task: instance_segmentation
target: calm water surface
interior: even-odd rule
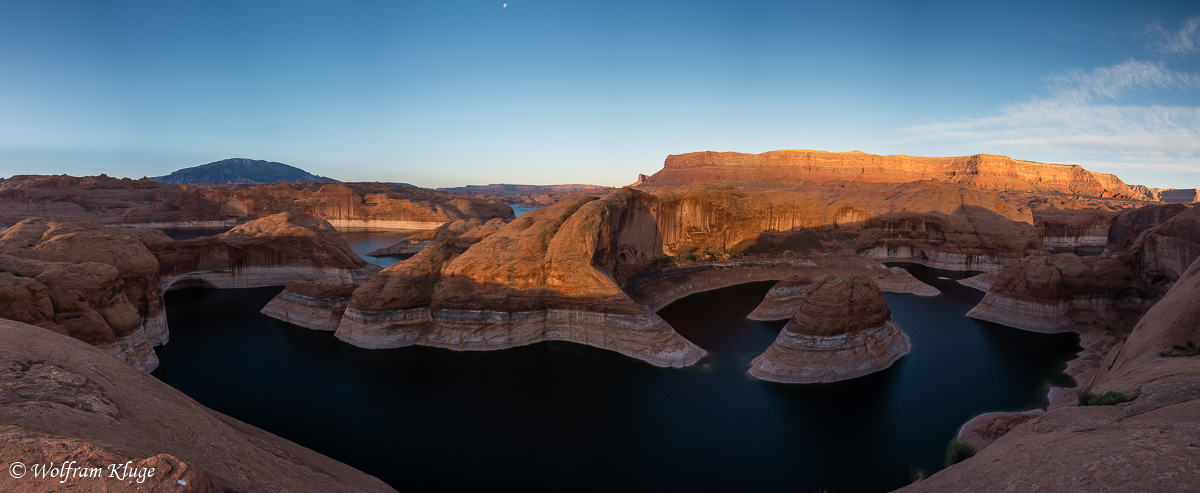
[[[346,239],[355,253],[368,262],[385,268],[397,262],[407,258],[412,255],[371,257],[366,254],[372,251],[392,245],[401,239],[422,231],[420,230],[385,230],[363,229],[351,229],[339,231],[341,236]],[[221,234],[233,228],[227,227],[217,227],[213,228],[159,228],[174,240],[184,240]],[[511,205],[517,217],[536,208],[516,205]]]
[[[161,364],[155,375],[209,407],[255,425],[376,476],[400,490],[508,490],[512,489],[766,491],[885,491],[907,484],[913,467],[931,474],[942,467],[944,447],[962,423],[981,412],[1026,409],[1042,405],[1048,384],[1071,384],[1061,371],[1078,348],[1075,335],[1029,333],[962,317],[983,295],[943,277],[953,275],[914,266],[914,274],[943,291],[937,298],[887,294],[888,305],[913,343],[913,352],[886,371],[853,381],[824,385],[792,386],[759,382],[744,374],[751,360],[771,344],[782,324],[745,320],[771,283],[743,285],[684,298],[659,313],[681,333],[711,353],[698,366],[675,370],[661,369],[609,352],[575,344],[555,342],[492,352],[461,352],[421,347],[369,351],[339,342],[329,333],[311,331],[262,316],[257,312],[280,288],[240,290],[180,290],[166,295],[172,341],[158,350]]]

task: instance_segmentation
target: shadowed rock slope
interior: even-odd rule
[[[1033,255],[1008,263],[987,286],[987,295],[967,316],[1029,330],[1048,332],[1071,330],[1084,331],[1106,327],[1110,330],[1127,329],[1180,278],[1184,269],[1200,256],[1200,209],[1182,204],[1148,205],[1116,214],[1109,229],[1105,257],[1080,257],[1073,254]]]
[[[376,271],[357,256],[327,222],[296,214],[284,213],[253,221],[219,236],[175,242],[159,230],[125,227],[106,227],[93,223],[34,217],[0,232],[0,317],[28,323],[87,342],[148,372],[158,364],[152,346],[167,343],[168,331],[162,295],[165,290],[194,286],[231,288],[282,285],[291,279],[348,282],[364,280]]]
[[[7,320],[0,321],[0,455],[27,465],[75,461],[78,467],[105,467],[132,461],[132,467],[154,468],[154,473],[140,483],[135,479],[73,477],[62,483],[60,478],[36,478],[29,468],[19,480],[7,473],[0,476],[0,490],[7,491],[282,491],[393,491],[390,487],[371,476],[261,430],[208,409],[156,379],[81,342],[38,327]]]
[[[1194,261],[1165,296],[1142,317],[1125,342],[1109,352],[1097,371],[1083,381],[1094,393],[1121,392],[1132,401],[1106,406],[1079,406],[1073,394],[1052,396],[1050,411],[1018,421],[972,458],[944,470],[901,491],[1176,491],[1200,490],[1200,371],[1200,358],[1186,349],[1200,341],[1200,261]]]

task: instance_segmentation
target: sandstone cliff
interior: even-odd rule
[[[1118,259],[1109,257],[1081,257],[1069,254],[1031,256],[1009,262],[996,276],[983,299],[966,316],[1032,331],[1049,332],[1080,330],[1087,328],[1121,328],[1131,326],[1146,308],[1149,287],[1131,269]]]
[[[34,217],[0,232],[0,272],[12,282],[0,290],[12,293],[6,296],[17,302],[0,306],[0,316],[38,325],[92,344],[147,371],[158,365],[151,346],[166,342],[167,330],[161,287],[158,281],[159,262],[143,243],[120,232],[91,224]]]
[[[652,259],[655,253],[653,217],[636,206],[643,198],[641,193],[625,189],[600,199],[576,199],[527,213],[495,232],[481,238],[464,234],[455,241],[439,241],[410,259],[388,268],[354,292],[337,331],[338,338],[364,347],[393,347],[418,344],[464,350],[504,348],[546,340],[566,340],[614,350],[659,366],[681,366],[695,363],[705,352],[676,334],[663,320],[624,294],[612,277],[616,264],[633,259]]]
[[[221,287],[253,287],[284,284],[291,279],[354,282],[368,278],[377,270],[356,256],[328,223],[296,214],[284,213],[253,221],[219,236],[176,242],[158,230],[124,227],[106,227],[92,223],[45,218],[30,218],[0,232],[0,285],[0,307],[0,317],[37,325],[87,342],[148,372],[158,364],[152,346],[167,343],[168,331],[162,293],[166,290],[192,286]]]
[[[379,480],[288,441],[208,409],[160,381],[110,357],[89,345],[38,327],[0,319],[0,417],[0,456],[26,464],[23,478],[0,474],[0,490],[7,491],[308,491],[394,491]],[[139,483],[137,479],[73,477],[62,483],[60,478],[35,478],[29,468],[34,464],[75,461],[79,467],[103,467],[132,461],[131,467],[154,468],[154,474]]]
[[[1200,449],[1195,438],[1200,435],[1200,357],[1175,349],[1200,342],[1200,309],[1195,301],[1200,295],[1200,261],[1194,261],[1163,298],[1145,313],[1124,344],[1111,351],[1095,373],[1081,382],[1097,393],[1122,392],[1133,401],[1109,406],[1077,406],[1074,393],[1052,395],[1051,409],[1043,414],[1025,417],[999,431],[1005,433],[973,457],[900,491],[1094,491],[1107,489],[1115,491],[1190,491],[1200,488]]]
[[[770,347],[753,361],[749,374],[757,379],[785,383],[824,383],[855,378],[888,368],[896,361],[908,353],[911,347],[909,340],[894,322],[880,290],[870,279],[862,276],[835,277],[831,276],[817,281],[803,293],[796,312]]]
[[[942,158],[895,155],[879,156],[856,151],[840,153],[805,150],[784,150],[755,154],[728,152],[700,152],[667,156],[663,169],[650,177],[645,184],[653,186],[674,185],[699,182],[756,185],[797,185],[807,182],[822,183],[835,180],[882,183],[899,183],[931,179],[989,189],[1077,195],[1138,200],[1154,200],[1143,190],[1135,190],[1113,175],[1090,172],[1077,165],[1058,165],[1016,160],[1005,156],[981,155]]]
[[[646,192],[626,188],[601,198],[574,199],[528,213],[512,222],[465,223],[443,227],[420,253],[385,270],[355,290],[347,301],[342,291],[326,296],[311,296],[312,287],[297,285],[286,290],[263,312],[304,326],[327,329],[336,325],[338,338],[364,347],[391,347],[418,344],[465,349],[495,349],[545,340],[567,340],[612,349],[663,366],[692,364],[703,352],[674,332],[654,312],[669,302],[696,291],[752,281],[818,277],[831,273],[866,274],[889,290],[930,294],[937,292],[902,272],[853,255],[864,247],[888,240],[914,245],[920,235],[898,227],[893,235],[863,226],[869,216],[850,216],[843,233],[825,231],[800,255],[761,247],[762,234],[773,226],[790,228],[796,224],[823,227],[839,215],[820,203],[814,192],[762,194],[725,187],[687,187]],[[964,203],[979,203],[1015,217],[1028,217],[1028,211],[974,197],[981,191],[958,186],[947,194],[919,184],[887,188],[895,192],[857,210],[905,207],[909,200],[921,203],[944,224],[966,227],[970,222],[954,218]],[[992,242],[1002,242],[1000,256],[1017,255],[1037,239],[1031,224],[1009,230],[1003,224],[993,230],[984,221],[974,234],[951,238],[994,254]],[[943,236],[934,244],[920,244],[933,251],[946,243]],[[858,190],[844,197],[864,197]],[[948,198],[930,203],[928,196]]]
[[[19,175],[0,182],[0,225],[16,223],[28,217],[49,216],[80,220],[95,220],[103,223],[163,226],[202,226],[231,225],[282,212],[302,213],[330,221],[337,228],[432,229],[444,223],[462,219],[512,218],[512,209],[499,200],[458,197],[445,192],[401,185],[378,183],[323,184],[313,183],[248,186],[232,185],[172,185],[146,180],[115,179],[104,175],[89,177]]]
[[[1163,296],[1187,266],[1200,256],[1200,210],[1180,203],[1147,206],[1118,213],[1111,219],[1103,257],[1079,257],[1072,254],[1029,256],[1010,263],[985,285],[988,294],[967,316],[1034,331],[1089,330],[1099,328],[1121,331],[1132,326],[1150,305]]]

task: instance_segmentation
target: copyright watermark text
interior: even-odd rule
[[[20,462],[13,462],[8,465],[8,474],[15,479],[29,478],[40,479],[52,479],[62,483],[78,479],[108,479],[141,483],[154,476],[155,468],[136,467],[133,462],[107,464],[102,467],[96,466],[81,465],[75,461],[66,461],[59,463],[54,462],[27,464]]]

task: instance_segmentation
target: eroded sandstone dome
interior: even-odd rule
[[[881,291],[875,283],[862,276],[846,276],[844,277],[826,277],[815,282],[809,289],[798,309],[784,329],[801,335],[820,336],[826,337],[853,333],[880,327],[892,318]]]
[[[909,352],[911,346],[907,337],[894,322],[880,290],[873,281],[863,276],[826,277],[817,281],[802,295],[798,310],[781,332],[774,343],[761,355],[753,360],[749,373],[757,379],[785,383],[823,383],[856,378],[887,368]]]

